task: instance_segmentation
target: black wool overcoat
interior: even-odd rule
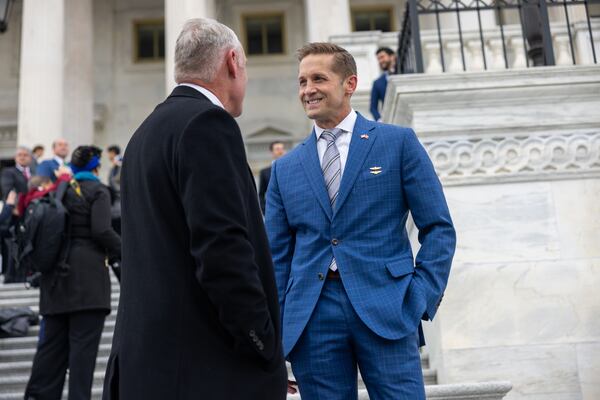
[[[287,374],[281,348],[279,312],[273,267],[254,182],[246,158],[241,133],[234,119],[223,109],[214,105],[196,89],[180,85],[146,119],[131,138],[124,156],[121,179],[123,257],[120,300],[112,349],[106,372],[103,399],[186,400],[285,399]]]

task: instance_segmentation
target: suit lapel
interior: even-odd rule
[[[340,185],[340,189],[333,214],[334,218],[337,212],[343,205],[353,187],[354,183],[371,148],[376,139],[376,124],[367,120],[357,113],[357,117],[349,148],[349,151]]]
[[[331,221],[332,213],[329,197],[326,190],[322,172],[318,157],[316,142],[316,136],[313,128],[309,137],[302,144],[300,150],[303,154],[300,158],[304,171],[317,199],[327,216]]]

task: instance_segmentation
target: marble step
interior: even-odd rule
[[[39,299],[39,289],[29,289],[22,287],[20,289],[10,288],[9,289],[5,288],[3,284],[0,284],[0,303],[1,305],[3,300],[14,299]],[[111,294],[118,297],[120,290],[120,286],[111,286]]]
[[[0,308],[26,307],[30,307],[33,311],[38,312],[39,310],[39,300],[36,298],[35,300],[27,299],[22,299],[19,298],[15,299],[5,299],[0,302]],[[118,297],[111,299],[111,309],[116,310],[118,306]]]
[[[508,382],[501,381],[499,382],[467,383],[463,384],[437,385],[426,385],[425,388],[427,400],[502,400],[511,389],[512,385]],[[23,391],[16,391],[2,394],[1,400],[23,400]],[[101,400],[102,386],[95,386],[92,390],[92,400]],[[358,400],[369,400],[368,394],[366,389],[360,388]],[[287,400],[301,400],[300,394],[287,395]],[[63,394],[63,399],[66,399],[66,390]]]
[[[27,335],[29,336],[20,337],[6,338],[0,339],[0,350],[11,349],[22,349],[33,348],[37,347],[38,337],[33,335]],[[105,329],[102,334],[101,339],[101,344],[112,343],[113,334],[112,330]],[[39,332],[39,326],[38,328],[38,334]],[[0,363],[2,360],[0,358]]]
[[[40,325],[33,325],[35,326],[30,326],[27,335],[24,337],[35,337],[36,342],[39,335]],[[106,320],[105,323],[103,332],[112,332],[114,331],[115,323],[116,323],[115,319],[109,319],[111,320]],[[5,339],[0,339],[0,349],[2,349],[2,342],[3,340],[10,341],[17,338],[3,338]]]

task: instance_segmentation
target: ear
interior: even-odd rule
[[[238,75],[239,62],[238,58],[239,58],[237,53],[236,53],[234,49],[231,49],[226,52],[225,58],[228,72],[231,77],[235,79]]]
[[[357,86],[357,77],[356,75],[352,75],[345,79],[344,85],[345,89],[345,93],[348,95],[352,95],[356,90]]]

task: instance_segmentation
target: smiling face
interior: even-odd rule
[[[390,55],[384,51],[381,51],[376,54],[377,58],[380,68],[384,71],[388,71],[391,69],[393,61],[393,55]]]
[[[333,70],[334,54],[309,54],[300,61],[298,81],[299,85],[299,98],[308,118],[315,120],[318,126],[322,128],[333,128],[347,116],[351,110],[350,99],[356,88],[357,79],[355,74],[345,78]]]
[[[55,155],[63,159],[67,157],[69,153],[69,147],[68,142],[64,139],[61,138],[54,141],[53,146],[53,150]]]

